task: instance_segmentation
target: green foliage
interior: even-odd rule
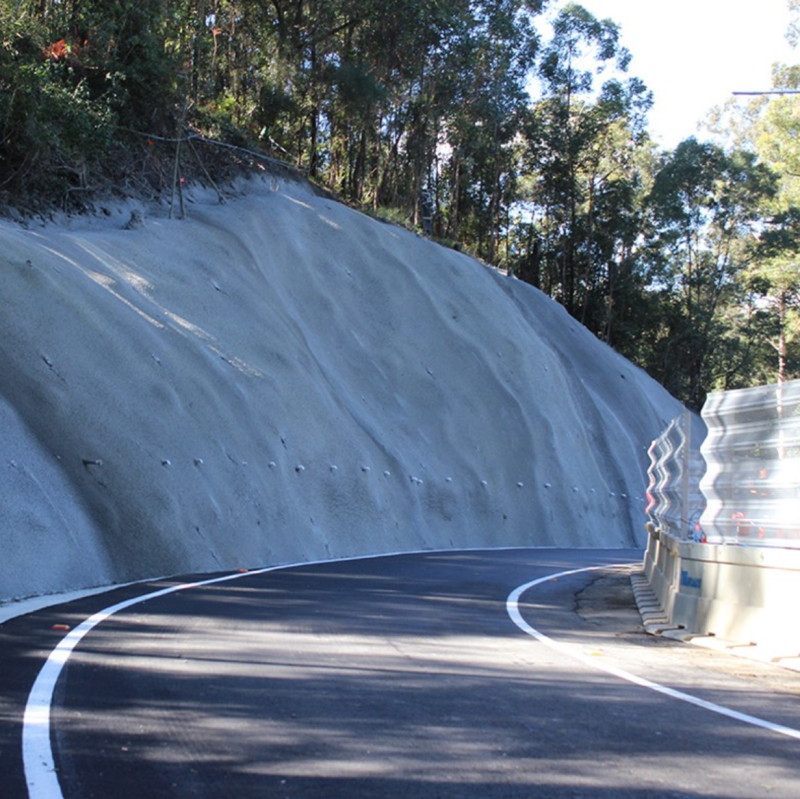
[[[28,4],[6,0],[0,6],[0,138],[0,185],[20,202],[66,202],[75,190],[88,190],[111,158],[121,128],[142,128],[157,134],[163,131],[170,116],[175,81],[174,61],[166,55],[160,29],[162,4],[153,0],[119,0],[115,2],[53,3]]]
[[[539,0],[213,0],[0,0],[0,191],[7,202],[68,204],[105,180],[163,187],[175,153],[169,141],[188,126],[224,142],[286,158],[353,204],[418,232],[430,223],[429,235],[512,271],[559,301],[576,319],[664,383],[675,395],[698,408],[710,389],[742,386],[772,375],[800,374],[798,311],[800,160],[797,97],[751,103],[745,115],[719,114],[714,128],[729,144],[685,140],[673,152],[659,153],[646,134],[646,114],[653,100],[642,81],[628,74],[632,56],[620,44],[620,27],[572,2],[561,9],[543,47],[532,21],[546,3]],[[775,84],[790,89],[800,85],[800,67],[778,65]],[[542,94],[532,100],[527,90],[531,76],[537,77]],[[792,0],[793,15],[800,13],[800,0]]]
[[[377,208],[369,209],[368,213],[375,218],[387,223],[391,224],[416,232],[422,232],[414,226],[412,218],[401,210],[396,208],[384,206],[378,206]]]
[[[647,255],[654,282],[662,288],[670,300],[669,351],[657,350],[653,375],[665,383],[679,381],[676,393],[698,409],[710,389],[731,387],[753,367],[743,353],[753,349],[745,346],[754,329],[754,317],[730,312],[743,306],[747,298],[744,276],[754,257],[754,249],[767,202],[775,195],[777,177],[748,151],[725,152],[719,146],[689,138],[661,160],[648,201],[655,231]]]
[[[0,47],[0,164],[3,189],[20,193],[39,193],[60,198],[71,188],[86,186],[89,169],[106,157],[116,118],[109,97],[94,98],[87,78],[66,45],[60,58],[46,57],[48,37],[43,26],[34,24],[26,17],[9,16],[12,9],[6,4],[0,8],[0,27],[5,32]]]
[[[287,93],[277,86],[266,81],[259,91],[258,103],[253,116],[254,122],[261,127],[260,137],[271,136],[280,130],[282,120],[296,112],[296,105],[291,95]]]
[[[598,21],[583,8],[574,4],[563,9],[556,21],[553,38],[545,49],[539,70],[546,95],[532,107],[523,127],[526,144],[523,161],[532,179],[527,181],[523,195],[533,209],[534,226],[529,232],[527,252],[521,254],[521,275],[563,303],[568,311],[604,339],[632,357],[636,355],[638,334],[648,318],[639,314],[644,286],[637,253],[645,222],[641,211],[644,180],[637,157],[649,147],[641,132],[652,99],[640,80],[624,76],[630,55],[618,45],[618,27],[608,20]],[[575,67],[580,58],[593,52],[605,67],[613,68],[612,75],[597,91],[592,71]]]

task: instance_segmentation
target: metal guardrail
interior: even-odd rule
[[[701,413],[709,430],[701,449],[708,468],[700,484],[707,505],[700,522],[708,536],[726,543],[800,547],[800,380],[781,384],[710,394]]]
[[[680,539],[704,540],[699,521],[706,504],[699,486],[705,466],[697,449],[692,450],[691,433],[691,415],[688,411],[672,421],[663,433],[651,443],[648,453],[651,462],[648,472],[647,504],[646,511],[651,529],[664,531]]]
[[[650,445],[646,512],[650,532],[662,531],[679,539],[718,543],[800,547],[800,379],[786,383],[710,394],[702,410],[708,433],[699,450],[691,442],[691,416],[688,412],[672,421],[664,432]]]
[[[648,528],[651,532],[662,531],[682,540],[721,543],[800,547],[800,384],[800,380],[781,384],[710,394],[701,413],[709,432],[699,449],[690,442],[691,418],[689,412],[672,421],[665,431],[651,444],[647,510]]]
[[[710,394],[701,413],[708,432],[699,450],[702,456],[699,470],[692,454],[699,449],[689,440],[690,416],[677,419],[651,444],[648,498],[648,543],[643,567],[668,625],[692,635],[708,635],[740,645],[756,645],[774,660],[797,657],[800,652],[800,632],[792,614],[800,599],[800,380],[782,384]],[[692,509],[698,499],[704,509],[697,524],[692,524]]]

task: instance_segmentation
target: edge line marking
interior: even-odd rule
[[[98,625],[116,613],[143,602],[180,591],[273,571],[288,567],[276,566],[253,570],[243,573],[233,573],[204,580],[171,586],[125,600],[102,610],[90,616],[68,633],[51,652],[39,672],[29,693],[23,717],[22,740],[23,769],[30,799],[64,799],[56,771],[51,742],[51,706],[56,683],[72,652],[85,635]]]
[[[559,652],[579,661],[592,668],[603,671],[620,679],[651,690],[677,700],[685,702],[715,713],[780,734],[800,740],[800,730],[775,723],[731,709],[672,688],[651,681],[624,670],[585,655],[572,645],[556,641],[533,627],[525,621],[519,609],[519,601],[522,594],[543,583],[563,577],[584,572],[614,568],[614,566],[593,566],[554,573],[519,586],[507,598],[506,609],[509,616],[518,628],[538,641]]]
[[[227,573],[221,576],[172,586],[128,599],[99,611],[86,619],[67,634],[50,653],[38,674],[29,693],[23,716],[22,733],[22,755],[24,775],[30,799],[64,799],[57,774],[51,740],[51,705],[57,681],[74,649],[87,633],[114,614],[140,603],[180,591],[274,571],[334,563],[378,559],[416,554],[425,555],[450,552],[512,551],[530,547],[510,547],[477,547],[458,550],[426,550],[380,553],[363,556],[356,556],[281,564],[239,572]],[[111,591],[122,586],[109,586],[107,590]],[[555,547],[543,547],[540,549],[555,549]]]

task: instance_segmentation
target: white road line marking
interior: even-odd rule
[[[173,586],[130,599],[109,607],[91,616],[67,634],[51,652],[36,679],[28,696],[24,713],[22,734],[23,766],[30,799],[64,799],[58,779],[52,750],[50,725],[52,698],[57,681],[72,652],[82,638],[96,626],[118,612],[145,601],[180,591],[274,571],[338,562],[379,559],[386,557],[414,554],[423,554],[427,555],[453,551],[470,552],[488,551],[487,547],[459,550],[423,550],[416,552],[384,553],[366,556],[347,557],[322,561],[313,561],[285,564],[229,574],[205,580]],[[491,551],[513,551],[522,547],[503,547]]]
[[[506,606],[508,614],[519,629],[547,646],[583,663],[589,667],[603,671],[623,680],[718,714],[800,740],[800,730],[788,727],[730,709],[726,707],[656,683],[615,667],[596,658],[585,655],[572,645],[556,641],[534,628],[525,621],[519,609],[519,601],[522,594],[540,584],[574,574],[614,567],[608,566],[585,567],[551,574],[520,586],[508,596]]]
[[[30,799],[62,799],[63,795],[55,768],[50,735],[51,704],[56,683],[71,654],[81,639],[97,625],[119,612],[140,603],[183,590],[264,573],[282,567],[272,567],[241,573],[235,573],[192,583],[180,584],[129,599],[107,608],[91,616],[67,634],[52,651],[39,673],[29,694],[24,714],[22,735],[23,765]]]
[[[501,547],[495,548],[476,547],[457,550],[423,550],[350,557],[321,561],[299,562],[228,574],[216,578],[172,586],[118,603],[94,614],[68,633],[51,652],[39,673],[28,696],[24,713],[22,734],[23,766],[30,799],[64,799],[58,779],[51,744],[51,709],[53,696],[57,681],[72,652],[84,636],[99,624],[120,611],[155,598],[191,588],[204,586],[268,572],[335,562],[378,559],[387,557],[417,554],[428,555],[445,553],[499,551],[511,551],[530,548],[522,547]],[[521,588],[520,592],[542,581],[537,581]],[[556,547],[538,547],[547,551]]]

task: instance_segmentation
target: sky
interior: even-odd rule
[[[648,116],[651,135],[664,148],[671,149],[688,136],[699,135],[697,127],[711,109],[731,99],[733,92],[771,89],[771,70],[773,62],[800,63],[800,48],[794,51],[784,39],[790,17],[786,0],[754,0],[738,3],[727,0],[578,0],[598,19],[610,18],[621,26],[621,42],[633,54],[628,74],[641,78],[654,94],[654,105]],[[558,0],[551,8],[556,9],[564,5],[566,0]]]

